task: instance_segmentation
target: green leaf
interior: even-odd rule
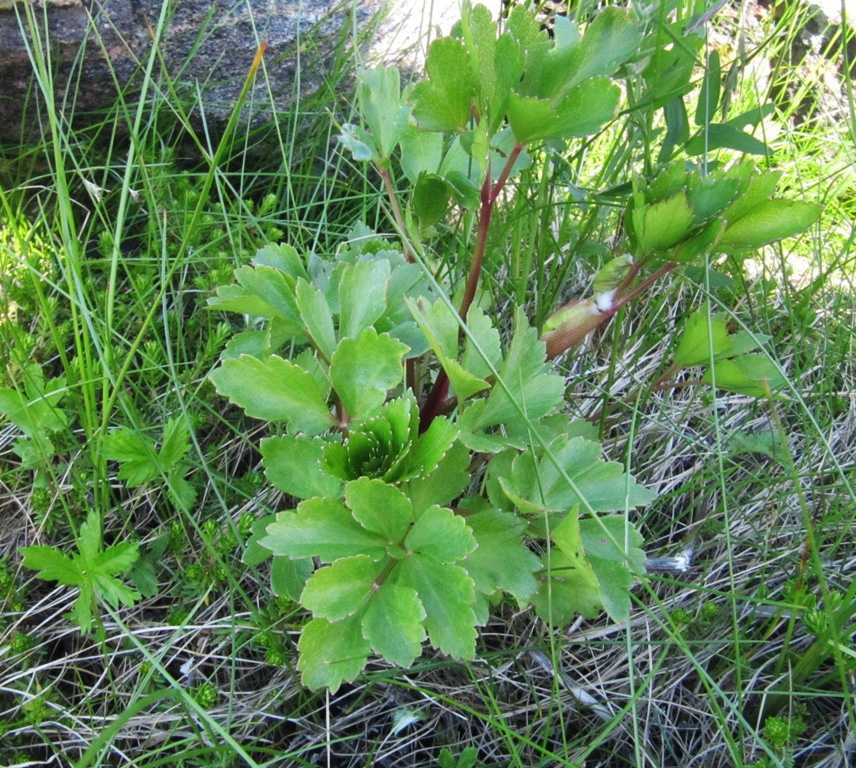
[[[419,514],[425,509],[433,504],[442,506],[451,502],[457,498],[465,491],[471,479],[468,469],[470,462],[470,452],[460,443],[455,443],[441,460],[435,470],[427,476],[411,480],[407,487],[407,494],[411,501],[415,513]]]
[[[684,190],[663,201],[632,210],[633,226],[639,249],[639,255],[645,256],[654,251],[666,250],[676,245],[692,231],[694,224],[694,215]]]
[[[295,279],[302,277],[308,280],[309,275],[301,257],[292,246],[284,243],[269,243],[257,250],[252,260],[252,264],[258,267],[270,267],[283,273]]]
[[[195,487],[183,476],[187,470],[186,465],[181,464],[168,474],[166,485],[170,500],[177,509],[187,512],[191,509],[196,499],[197,492]]]
[[[355,615],[342,620],[331,623],[324,619],[313,619],[304,628],[298,645],[299,653],[298,668],[302,675],[303,683],[312,690],[327,688],[334,694],[343,682],[347,682],[356,678],[365,666],[371,649],[369,642],[362,637],[360,626],[360,616]]]
[[[128,576],[142,597],[149,599],[158,595],[160,590],[154,563],[150,558],[141,558],[134,566]]]
[[[331,565],[317,570],[307,582],[300,599],[303,606],[312,612],[313,616],[335,621],[342,619],[357,612],[372,594],[375,581],[384,567],[367,556],[359,555],[340,559]]]
[[[774,194],[782,172],[768,170],[757,172],[753,162],[745,161],[728,168],[727,176],[738,182],[739,195],[736,200],[723,211],[722,216],[729,224],[737,221],[757,206],[767,201]]]
[[[405,547],[410,551],[431,557],[439,562],[450,563],[462,559],[475,549],[477,545],[471,531],[463,518],[455,514],[449,509],[436,506],[426,508],[415,522],[405,540]]]
[[[459,659],[471,659],[475,653],[475,615],[472,608],[475,597],[472,580],[462,567],[440,563],[430,557],[415,555],[400,562],[396,569],[399,585],[415,589],[426,612],[425,626],[432,644],[441,651]]]
[[[677,96],[663,105],[663,113],[666,126],[666,130],[657,159],[659,163],[666,163],[673,155],[676,147],[683,145],[689,138],[689,127],[687,114],[682,96]]]
[[[271,588],[274,595],[281,597],[287,597],[294,602],[298,602],[307,580],[313,569],[312,559],[308,558],[299,559],[295,560],[284,556],[274,556],[271,561],[270,571],[271,579]]]
[[[476,90],[468,55],[463,41],[452,38],[440,38],[431,44],[425,66],[430,79],[420,82],[413,88],[412,96],[414,117],[422,129],[433,131],[451,131],[464,130],[471,116],[470,105]]]
[[[614,462],[605,462],[600,459],[600,445],[580,437],[571,439],[561,438],[549,446],[562,473],[547,455],[537,461],[531,454],[520,454],[512,462],[510,474],[499,475],[497,479],[505,494],[525,513],[540,515],[544,510],[559,512],[580,504],[586,511],[607,512],[648,504],[655,498],[653,494],[626,475],[621,464]],[[492,465],[488,470],[492,475],[497,471],[508,472],[507,464],[500,463],[496,471]],[[566,476],[573,484],[568,483]]]
[[[123,428],[114,431],[105,436],[101,444],[101,454],[104,458],[121,462],[118,477],[127,483],[128,487],[136,487],[144,484],[158,477],[161,471],[157,457],[157,453],[153,442],[141,434],[129,428]]]
[[[270,550],[261,545],[260,540],[266,536],[266,527],[275,521],[276,515],[272,514],[256,520],[253,524],[251,530],[251,534],[247,541],[242,557],[242,563],[252,566],[257,566],[272,556]]]
[[[125,541],[111,546],[96,555],[94,559],[94,566],[98,572],[111,576],[126,572],[136,563],[139,557],[139,550],[137,542]]]
[[[355,162],[367,162],[374,159],[380,163],[380,153],[374,140],[370,133],[361,127],[350,123],[346,123],[342,125],[341,132],[338,137],[339,142],[351,153]]]
[[[54,548],[47,546],[29,546],[19,548],[19,552],[22,556],[22,564],[26,567],[38,571],[37,576],[42,579],[56,581],[66,586],[76,586],[83,583],[84,577],[72,559],[64,555]]]
[[[604,516],[594,519],[579,520],[578,512],[575,507],[550,535],[558,549],[551,552],[547,560],[549,571],[533,601],[539,614],[555,624],[567,623],[576,611],[591,618],[603,608],[615,622],[627,621],[630,610],[629,587],[633,579],[632,573],[644,573],[645,556],[641,549],[642,537],[623,515]]]
[[[461,365],[469,373],[478,378],[485,379],[493,375],[492,367],[498,371],[502,363],[500,335],[485,312],[478,307],[471,307],[467,315],[467,327],[469,332],[465,349],[461,359]]]
[[[301,499],[307,499],[317,496],[337,497],[342,482],[323,471],[322,460],[325,443],[319,438],[311,438],[303,436],[283,435],[285,436],[264,438],[261,442],[260,449],[266,477],[278,490]]]
[[[270,319],[277,317],[292,324],[296,330],[300,328],[299,313],[294,296],[295,279],[279,269],[269,266],[260,265],[255,267],[245,266],[236,270],[234,274],[243,292],[243,298],[236,286],[226,286],[218,290],[218,297],[209,299],[209,307],[230,310],[260,316]]]
[[[539,582],[538,591],[531,597],[531,602],[540,618],[556,627],[570,623],[578,613],[587,618],[596,618],[603,609],[599,584],[590,580],[583,572],[575,568],[567,556],[557,548],[553,550],[542,558],[545,575]]]
[[[708,125],[711,121],[718,108],[721,83],[721,71],[719,54],[716,50],[708,54],[704,78],[699,96],[697,110],[695,116],[695,124],[701,126]]]
[[[734,201],[738,193],[738,180],[730,178],[721,173],[713,173],[698,180],[689,191],[688,199],[694,215],[694,223],[698,225],[718,214]]]
[[[439,299],[431,306],[423,297],[415,300],[406,299],[407,304],[416,320],[429,342],[438,360],[448,375],[452,389],[461,401],[488,387],[488,382],[466,371],[457,360],[459,326],[452,311],[443,300]]]
[[[435,174],[438,170],[442,161],[443,139],[442,134],[421,130],[414,126],[409,126],[401,138],[401,163],[402,169],[409,182],[415,184],[421,173]]]
[[[771,199],[757,205],[738,219],[729,224],[718,243],[718,250],[725,252],[747,249],[753,249],[803,232],[818,221],[822,209],[820,205],[799,201],[792,201],[777,199]]]
[[[521,143],[542,139],[579,137],[594,134],[606,123],[613,118],[621,91],[607,78],[596,78],[582,83],[573,88],[556,104],[548,100],[522,96],[512,92],[508,104],[508,118],[516,139]]]
[[[316,435],[331,427],[335,423],[322,394],[312,376],[300,367],[276,355],[263,360],[243,355],[236,359],[225,360],[210,376],[218,392],[244,409],[249,416],[270,421],[286,421],[292,430],[305,432],[310,435]]]
[[[697,155],[723,148],[732,149],[740,152],[767,156],[773,153],[763,142],[731,125],[718,123],[710,123],[703,128],[701,132],[692,138],[685,146],[685,150],[688,155]]]
[[[345,497],[354,517],[364,528],[377,534],[390,544],[400,544],[413,518],[413,511],[410,501],[400,490],[379,480],[366,478],[361,478],[347,484],[345,488]]]
[[[417,180],[411,198],[411,204],[419,226],[423,231],[437,223],[442,219],[448,209],[450,190],[446,180],[436,174],[428,174],[423,172]]]
[[[580,529],[584,551],[589,559],[596,558],[621,564],[634,574],[645,574],[645,553],[641,548],[643,541],[642,536],[623,514],[598,516],[596,519],[586,518],[580,521]],[[601,579],[599,572],[597,577]]]
[[[575,44],[572,35],[568,35],[568,44],[562,45],[557,36],[557,44],[546,57],[545,70],[541,85],[542,95],[552,97],[592,78],[613,74],[621,64],[632,56],[638,49],[642,39],[641,32],[629,13],[609,6],[598,14],[589,26],[581,40]],[[557,18],[557,27],[561,25]]]
[[[95,593],[93,584],[90,579],[80,585],[80,589],[78,597],[75,601],[70,612],[64,617],[75,624],[84,632],[88,631],[91,627],[92,619],[92,612],[95,602]]]
[[[715,376],[715,387],[732,392],[757,397],[763,397],[767,395],[767,389],[764,385],[765,381],[771,392],[781,388],[786,382],[776,365],[765,355],[746,355],[735,358],[714,362],[713,370],[708,369],[702,378],[705,383],[713,385]]]
[[[168,419],[164,428],[162,444],[159,453],[160,464],[165,469],[170,469],[176,466],[186,455],[189,451],[191,446],[190,437],[190,428],[186,419],[179,417]]]
[[[96,573],[92,576],[96,591],[102,599],[106,600],[112,607],[116,607],[120,603],[128,607],[132,607],[141,596],[137,591],[128,587],[118,580],[102,573]]]
[[[392,663],[405,668],[410,667],[421,652],[421,645],[427,635],[423,624],[426,614],[415,590],[387,581],[374,593],[362,618],[362,631],[365,638],[371,645],[373,650]]]
[[[428,429],[416,440],[407,457],[407,463],[402,477],[420,476],[433,472],[458,437],[458,429],[454,423],[444,417],[439,417],[434,419]]]
[[[710,317],[710,331],[708,324],[708,309],[703,308],[687,320],[683,333],[674,357],[674,364],[681,367],[688,367],[710,363],[712,353],[714,359],[728,355],[733,346],[727,330],[727,322],[725,317],[714,315]]]
[[[342,504],[332,499],[316,498],[301,502],[295,512],[288,511],[279,513],[275,522],[266,527],[268,535],[259,542],[276,555],[285,555],[292,558],[317,557],[326,562],[331,562],[339,558],[365,554],[376,560],[383,558],[386,552],[386,541],[362,527]]]
[[[513,514],[493,509],[489,509],[467,517],[466,521],[477,543],[477,547],[460,563],[473,579],[477,590],[488,596],[499,590],[510,592],[520,604],[525,604],[538,587],[533,574],[542,568],[539,558],[527,548],[522,541],[526,526],[525,522]]]
[[[763,105],[753,108],[738,116],[725,121],[725,124],[740,129],[744,128],[750,125],[757,125],[761,123],[764,118],[775,112],[775,104],[770,102]]]
[[[519,419],[518,407],[522,409],[531,421],[536,421],[551,411],[562,401],[564,393],[564,381],[561,376],[547,372],[545,343],[539,339],[536,330],[529,326],[521,307],[515,312],[515,332],[505,361],[500,371],[500,376],[511,394],[511,400],[501,385],[494,385],[477,425],[482,428]]]
[[[353,264],[342,265],[339,280],[338,294],[339,298],[339,327],[340,337],[348,337],[356,339],[362,331],[372,325],[384,312],[387,306],[387,288],[389,284],[391,266],[388,260],[360,261]]]
[[[380,163],[387,162],[406,128],[409,109],[401,104],[400,87],[400,75],[397,69],[392,67],[379,67],[372,69],[359,69],[357,75],[359,84],[357,91],[361,114],[368,125],[376,144]]]
[[[334,388],[351,418],[359,419],[368,417],[384,403],[388,391],[399,384],[403,377],[403,357],[409,348],[386,334],[379,334],[372,328],[365,328],[357,339],[342,338],[331,360],[330,376]]]
[[[297,281],[296,288],[296,303],[301,315],[301,319],[310,339],[325,358],[329,360],[336,347],[336,338],[331,311],[324,293],[302,278]]]
[[[99,513],[91,509],[87,514],[85,521],[81,524],[77,541],[77,546],[83,562],[87,568],[95,569],[96,558],[100,551],[102,546],[101,518]]]

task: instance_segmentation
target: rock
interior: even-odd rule
[[[105,119],[103,110],[116,102],[117,83],[130,104],[140,95],[155,38],[161,55],[155,58],[146,98],[180,99],[193,106],[193,121],[214,130],[225,123],[238,97],[261,41],[267,41],[263,66],[246,101],[242,118],[253,126],[269,121],[274,113],[288,109],[297,94],[303,97],[314,92],[332,76],[332,64],[342,47],[350,48],[354,35],[374,38],[370,47],[361,49],[362,61],[376,57],[408,63],[420,59],[413,51],[427,25],[424,18],[414,19],[411,0],[394,1],[391,14],[384,14],[384,0],[249,0],[239,3],[221,0],[27,0],[0,0],[0,141],[15,142],[48,133],[44,100],[34,76],[30,46],[44,52],[46,71],[53,73],[53,93],[58,112],[78,125]],[[435,2],[444,9],[440,16],[446,32],[458,7],[457,0]]]

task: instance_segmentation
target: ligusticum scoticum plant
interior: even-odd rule
[[[745,163],[704,173],[680,159],[653,176],[630,179],[623,250],[596,275],[593,295],[558,309],[539,333],[517,309],[508,341],[479,305],[482,266],[494,209],[509,180],[530,163],[532,149],[594,134],[615,116],[621,91],[614,80],[645,61],[652,45],[642,19],[611,7],[596,15],[582,35],[568,19],[557,18],[552,38],[519,6],[499,25],[484,7],[465,4],[454,33],[431,44],[424,78],[402,93],[399,72],[388,67],[358,72],[359,124],[344,125],[340,141],[356,161],[370,163],[384,183],[402,247],[357,225],[333,258],[321,259],[284,245],[268,245],[208,302],[211,306],[262,320],[232,339],[211,377],[218,391],[252,416],[272,423],[260,446],[267,479],[298,504],[257,522],[244,559],[257,564],[272,555],[272,589],[297,601],[311,614],[299,641],[299,668],[308,687],[334,689],[357,676],[373,654],[407,668],[428,644],[456,659],[474,658],[478,627],[487,623],[491,606],[508,596],[554,625],[605,611],[618,622],[629,617],[631,581],[645,570],[641,537],[627,514],[655,498],[617,463],[603,460],[594,429],[563,414],[564,381],[549,364],[660,278],[711,254],[749,249],[802,231],[817,219],[817,207],[770,198],[778,176]],[[716,385],[749,392],[772,375],[747,354],[759,341],[728,334],[721,319],[714,318],[712,339],[698,322],[688,328],[671,369],[707,364],[712,343],[715,365],[730,364],[730,378],[716,370]],[[452,206],[475,223],[470,270],[455,305],[448,298],[459,286],[436,282],[426,245]]]

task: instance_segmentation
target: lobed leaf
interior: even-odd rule
[[[341,503],[332,499],[316,498],[301,502],[295,511],[282,512],[277,515],[276,521],[267,526],[267,535],[260,543],[277,555],[285,555],[292,558],[317,557],[326,562],[331,562],[340,558],[363,554],[369,555],[373,560],[379,560],[385,556],[386,548],[384,540],[361,526]]]
[[[322,461],[325,442],[319,438],[290,435],[283,436],[265,438],[261,441],[260,450],[266,477],[278,490],[301,499],[307,499],[317,496],[337,497],[342,483],[323,470]]]
[[[463,559],[478,546],[470,529],[462,517],[455,515],[450,509],[437,506],[431,506],[424,510],[415,522],[407,535],[404,544],[409,551],[430,557],[440,563],[450,563]]]
[[[323,619],[312,619],[303,629],[298,645],[299,654],[298,665],[304,685],[314,690],[326,688],[332,693],[336,692],[342,683],[355,679],[364,668],[371,650],[370,643],[363,638],[360,626],[361,616],[355,615],[333,623]]]
[[[326,403],[325,398],[311,374],[300,367],[276,355],[263,360],[242,354],[239,358],[226,360],[209,375],[219,393],[244,409],[249,416],[270,421],[285,421],[292,430],[317,435],[334,425],[334,420]]]
[[[421,652],[421,646],[425,639],[426,633],[423,623],[426,617],[426,612],[414,589],[387,581],[380,586],[372,597],[364,613],[361,625],[363,636],[371,645],[373,650],[392,663],[405,668],[410,667],[415,659]]]
[[[372,595],[375,588],[375,581],[383,569],[383,565],[364,555],[340,558],[331,565],[318,569],[307,582],[300,598],[302,605],[312,612],[313,616],[335,621],[342,619],[359,611]]]
[[[475,597],[472,580],[464,569],[458,566],[438,562],[431,557],[415,555],[400,562],[396,569],[397,584],[414,589],[426,612],[425,624],[431,643],[440,650],[458,659],[471,659],[475,653],[475,615],[472,608]]]
[[[399,384],[403,377],[403,357],[409,348],[385,333],[379,334],[369,326],[361,332],[358,339],[342,338],[331,359],[330,376],[335,390],[351,418],[356,419],[367,418],[383,405],[388,391]]]

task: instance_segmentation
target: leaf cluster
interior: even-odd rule
[[[585,459],[569,454],[563,446],[574,429],[558,410],[563,400],[563,380],[547,368],[544,343],[519,311],[513,336],[505,345],[489,317],[475,308],[469,319],[466,343],[460,344],[458,318],[442,298],[433,300],[415,268],[398,251],[348,248],[322,269],[281,246],[290,259],[273,260],[270,247],[236,273],[237,286],[221,289],[211,306],[265,312],[265,328],[231,344],[211,377],[218,391],[255,417],[281,425],[281,432],[262,439],[260,448],[266,475],[272,485],[299,504],[257,523],[243,559],[257,565],[273,554],[271,577],[274,591],[299,601],[312,615],[301,636],[299,667],[308,686],[334,688],[358,675],[372,654],[406,667],[420,654],[423,641],[457,659],[470,659],[475,653],[476,627],[487,622],[490,606],[505,593],[524,606],[541,590],[546,561],[533,550],[541,542],[554,547],[543,531],[544,507],[535,503],[539,476],[547,482],[551,517],[577,520],[580,500],[590,514],[647,503],[652,497],[626,477],[620,465],[602,462],[598,444],[580,435],[574,439]],[[459,405],[456,413],[421,424],[417,393],[404,382],[404,360],[432,349]],[[555,615],[567,616],[597,604],[619,617],[627,610],[617,593],[628,588],[633,575],[616,553],[610,568],[626,574],[609,592],[592,583],[585,604],[571,596]],[[497,457],[490,464],[489,497],[467,495],[474,452]],[[531,452],[533,429],[553,442],[545,454]],[[287,360],[274,345],[287,342],[296,352]],[[289,332],[276,337],[276,326],[289,321]],[[399,304],[391,301],[391,284],[398,287]]]

